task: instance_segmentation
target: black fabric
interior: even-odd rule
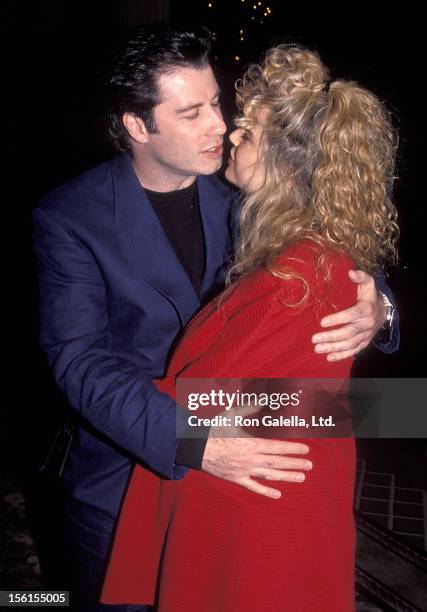
[[[202,221],[200,211],[197,181],[190,186],[180,190],[163,193],[145,189],[147,196],[161,223],[166,235],[174,249],[175,253],[190,279],[196,292],[200,298],[205,268],[205,248]]]
[[[209,434],[210,428],[209,426],[201,426],[197,428],[197,438],[191,438],[181,437],[178,443],[175,458],[175,464],[182,465],[195,469],[201,469],[202,465],[203,457]],[[194,434],[194,427],[189,427],[187,431],[192,434]],[[187,434],[184,431],[184,436]]]

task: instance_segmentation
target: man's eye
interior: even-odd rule
[[[221,102],[219,100],[217,101],[212,103],[212,106],[216,107],[220,107],[221,106]]]
[[[188,119],[190,120],[195,119],[199,116],[199,112],[197,110],[196,112],[190,115],[188,115],[183,118]]]

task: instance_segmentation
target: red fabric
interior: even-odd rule
[[[304,483],[274,483],[282,492],[282,499],[273,500],[257,495],[229,482],[192,470],[181,481],[165,481],[139,466],[135,468],[123,506],[102,596],[103,603],[153,603],[157,598],[159,612],[284,612],[345,612],[354,610],[354,552],[355,542],[352,509],[355,463],[353,439],[306,439],[313,465]],[[262,270],[242,279],[233,290],[210,304],[195,318],[173,356],[166,379],[159,382],[160,389],[173,394],[176,377],[254,377],[284,378],[299,377],[348,378],[352,360],[331,363],[313,351],[311,336],[319,330],[319,320],[326,314],[349,307],[356,302],[356,286],[347,278],[352,262],[344,256],[323,252],[330,271],[330,282],[324,281],[316,266],[320,248],[305,240],[287,249],[281,258],[281,263],[304,277],[310,288],[309,298],[304,305],[289,307],[302,297],[303,283],[299,280],[282,280]]]

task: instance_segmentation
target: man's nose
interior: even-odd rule
[[[227,128],[225,123],[223,119],[222,113],[220,109],[214,108],[212,111],[212,121],[211,130],[217,134],[222,135],[226,133]]]

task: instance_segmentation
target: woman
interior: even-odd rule
[[[371,272],[395,256],[396,223],[388,186],[393,173],[394,135],[382,106],[372,94],[351,82],[329,81],[327,71],[316,54],[294,46],[279,46],[268,51],[262,66],[251,65],[238,87],[238,101],[241,113],[230,139],[233,145],[225,176],[245,193],[240,220],[240,232],[236,258],[229,272],[229,289],[200,312],[189,327],[171,360],[167,378],[158,382],[160,389],[174,395],[176,378],[317,378],[346,379],[350,376],[351,360],[330,362],[312,351],[311,337],[324,313],[349,307],[355,300],[355,286],[348,278],[348,270],[356,266]],[[277,487],[284,493],[280,499],[265,498],[230,483],[193,470],[182,481],[165,481],[139,466],[135,468],[123,508],[102,598],[104,603],[157,603],[159,612],[310,611],[344,612],[354,609],[354,532],[352,505],[355,466],[353,438],[307,439],[313,468],[302,484],[279,483]]]

